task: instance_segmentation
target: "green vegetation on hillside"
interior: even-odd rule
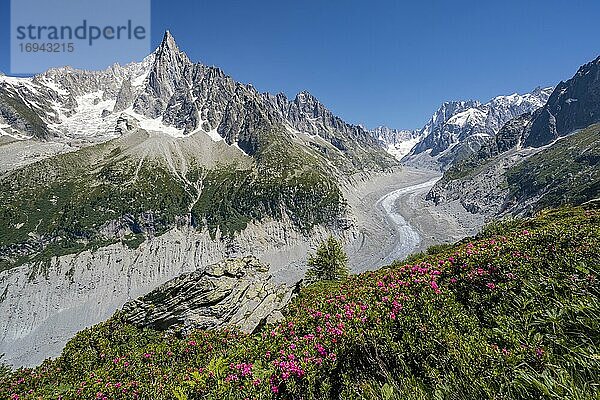
[[[592,199],[600,197],[600,125],[596,124],[589,127],[568,137],[561,139],[554,145],[540,152],[509,170],[506,174],[510,192],[509,197],[510,201],[519,204],[533,198],[540,197],[533,206],[534,210],[566,204],[577,205]]]
[[[140,156],[127,153],[118,140],[105,143],[41,161],[17,170],[0,179],[0,271],[28,262],[45,262],[54,256],[76,253],[120,241],[132,248],[142,242],[145,235],[159,235],[174,227],[185,217],[191,216],[192,223],[199,229],[208,229],[213,237],[219,232],[224,236],[231,236],[245,228],[249,222],[270,218],[278,220],[288,217],[298,230],[306,233],[317,224],[336,225],[345,212],[345,203],[337,184],[326,172],[315,155],[303,152],[280,132],[275,129],[262,132],[254,166],[240,167],[233,163],[223,164],[211,169],[198,165],[194,159],[189,160],[185,175],[160,156]],[[118,232],[129,232],[126,236]]]
[[[345,202],[335,180],[327,173],[320,160],[316,156],[297,147],[288,137],[276,129],[262,131],[259,137],[259,147],[255,156],[256,164],[253,169],[222,168],[208,171],[203,183],[203,187],[198,201],[192,210],[192,214],[201,225],[205,223],[213,236],[218,228],[222,234],[232,235],[244,229],[250,221],[258,221],[267,216],[279,220],[287,216],[301,232],[307,232],[317,224],[333,225],[345,211]]]
[[[118,238],[102,234],[103,226],[110,221],[115,221],[129,227],[134,234],[139,233],[149,225],[155,234],[160,234],[174,224],[176,216],[182,214],[190,200],[182,185],[176,181],[165,165],[154,161],[146,161],[136,165],[131,160],[119,157],[118,147],[92,169],[86,163],[96,158],[88,149],[43,161],[16,171],[0,181],[0,247],[2,254],[0,261],[0,271],[27,261],[41,261],[53,256],[72,253],[116,242]]]
[[[267,325],[253,335],[227,331],[197,331],[185,337],[149,330],[142,330],[124,323],[117,313],[111,320],[83,331],[68,343],[62,355],[34,369],[21,369],[0,380],[0,397],[12,399],[236,399],[443,399],[597,399],[600,395],[600,287],[598,264],[600,252],[600,209],[567,208],[543,212],[534,218],[492,225],[476,238],[449,248],[440,248],[407,263],[397,263],[377,271],[352,276],[340,282],[323,282],[304,288],[289,307],[282,322]]]
[[[560,139],[554,144],[519,162],[505,171],[500,187],[506,194],[504,205],[499,211],[529,215],[538,210],[566,205],[578,205],[600,197],[600,124],[595,124],[571,135]],[[484,151],[452,165],[444,174],[438,185],[443,187],[452,181],[468,182],[497,163],[501,163],[502,154],[491,157]]]

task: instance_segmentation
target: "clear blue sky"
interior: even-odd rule
[[[180,47],[186,51],[192,60],[218,66],[239,81],[251,83],[261,91],[283,92],[290,96],[306,88],[338,115],[348,121],[372,127],[381,124],[399,128],[419,128],[444,100],[472,98],[486,101],[495,95],[528,91],[539,85],[552,85],[573,75],[579,66],[600,54],[600,1],[462,1],[335,1],[331,0],[275,1],[166,1],[154,0],[152,4],[152,44],[157,46],[165,29],[171,30]],[[9,71],[8,49],[9,21],[8,0],[0,0],[0,70]]]

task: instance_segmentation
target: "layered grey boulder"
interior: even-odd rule
[[[127,303],[123,306],[122,315],[126,321],[139,326],[162,330],[171,329],[213,329],[227,326],[236,327],[245,332],[252,332],[262,323],[280,318],[282,308],[291,300],[292,290],[285,285],[277,285],[272,282],[268,267],[262,264],[253,256],[236,259],[228,259],[203,269],[181,275],[167,282],[143,297]]]

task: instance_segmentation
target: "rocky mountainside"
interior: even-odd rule
[[[364,128],[345,123],[306,91],[292,99],[258,92],[254,87],[236,82],[219,69],[191,62],[167,31],[158,49],[140,62],[123,66],[115,65],[104,71],[82,71],[66,67],[52,70],[32,78],[0,77],[0,304],[0,350],[13,365],[31,365],[58,353],[71,334],[105,318],[127,301],[143,295],[184,272],[200,271],[223,258],[256,255],[264,262],[277,261],[281,270],[294,266],[293,276],[301,274],[307,251],[330,233],[349,239],[355,231],[352,213],[340,188],[352,174],[385,170],[398,164]]]
[[[542,109],[535,114],[531,122],[523,134],[523,145],[528,146],[539,147],[549,143],[578,129],[584,128],[592,124],[600,121],[600,56],[594,60],[580,67],[576,74],[566,82],[560,82]]]
[[[418,134],[422,138],[403,159],[404,163],[415,166],[446,169],[452,164],[463,160],[485,148],[495,141],[495,137],[506,122],[523,114],[533,112],[544,105],[552,92],[552,88],[537,88],[533,91],[522,95],[516,94],[496,97],[484,104],[473,100],[444,102]]]
[[[185,136],[197,132],[204,132],[213,138],[241,148],[246,154],[253,155],[258,149],[260,131],[269,126],[282,126],[291,135],[308,135],[307,143],[329,157],[339,168],[386,168],[394,164],[394,160],[381,150],[372,136],[361,127],[348,124],[334,115],[308,92],[302,92],[291,101],[281,94],[275,96],[257,91],[254,87],[236,82],[218,68],[191,62],[185,53],[179,49],[170,33],[166,32],[162,42],[156,51],[141,62],[122,66],[116,65],[104,71],[83,71],[70,68],[54,69],[33,78],[0,77],[0,133],[19,139],[30,138],[58,140],[62,138],[100,141],[116,137],[115,125],[123,114],[138,121],[142,128],[158,130],[177,136]]]
[[[600,150],[600,133],[597,126],[600,121],[600,57],[581,67],[572,78],[558,84],[543,107],[531,113],[525,113],[507,122],[497,134],[494,140],[469,157],[453,165],[427,196],[437,203],[458,201],[471,212],[484,214],[491,217],[508,214],[529,214],[542,208],[564,204],[579,204],[600,197],[600,168],[598,155]]]
[[[412,148],[422,139],[421,132],[417,130],[402,130],[394,129],[384,126],[379,126],[369,131],[371,135],[379,141],[380,145],[384,148],[397,159],[400,160],[409,153]]]

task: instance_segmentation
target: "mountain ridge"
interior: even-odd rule
[[[422,138],[401,161],[408,165],[423,166],[445,170],[451,165],[464,159],[479,151],[493,141],[496,135],[506,122],[527,112],[533,112],[544,105],[553,88],[543,88],[539,87],[528,93],[496,96],[486,103],[482,103],[476,100],[444,102],[421,130],[419,134]]]
[[[258,140],[255,133],[260,125],[281,125],[292,131],[288,134],[303,133],[319,136],[345,155],[354,168],[384,168],[396,164],[360,126],[348,124],[336,116],[308,92],[302,91],[289,101],[285,96],[260,93],[250,85],[238,83],[218,68],[191,62],[185,53],[179,49],[172,35],[167,30],[159,47],[141,62],[121,66],[116,64],[103,71],[91,71],[77,70],[69,67],[52,69],[32,78],[0,78],[0,134],[9,135],[15,139],[59,140],[63,138],[102,141],[118,136],[114,129],[117,121],[123,113],[138,120],[143,128],[161,130],[176,136],[183,136],[198,132],[203,132],[239,147],[248,154],[255,153]],[[327,152],[327,147],[320,146],[320,151]],[[32,97],[35,101],[20,101]]]
[[[506,215],[528,215],[548,206],[567,204],[577,205],[600,196],[600,189],[598,181],[597,154],[600,147],[598,127],[600,120],[600,56],[592,61],[581,66],[571,79],[558,84],[542,107],[530,113],[525,113],[507,122],[489,144],[448,169],[441,180],[431,189],[428,198],[438,204],[457,200],[468,210],[474,213],[482,213],[490,218]],[[487,196],[481,193],[482,186],[486,188]]]

